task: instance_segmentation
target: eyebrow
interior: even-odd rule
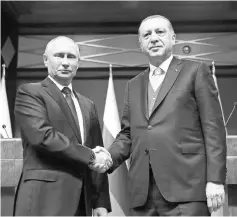
[[[160,30],[166,31],[166,29],[162,27],[158,27],[160,28],[156,28],[155,31]],[[147,29],[149,30],[145,30],[142,34],[145,34],[151,32],[153,30]]]
[[[67,55],[71,55],[76,56],[76,54],[69,52],[56,52],[55,54],[54,52],[54,56],[56,54],[65,55],[66,54]]]

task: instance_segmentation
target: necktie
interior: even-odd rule
[[[65,98],[67,102],[72,114],[77,125],[78,129],[80,129],[78,118],[76,110],[71,94],[71,89],[68,87],[64,87],[62,90],[62,91],[65,95],[66,96]],[[80,135],[80,130],[79,133]]]
[[[158,76],[162,74],[163,72],[163,70],[159,67],[157,68],[153,71],[153,76]]]

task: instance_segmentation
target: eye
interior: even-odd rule
[[[155,32],[160,36],[163,36],[167,33],[165,32],[167,31],[163,30],[160,29]]]
[[[53,57],[62,58],[63,58],[63,54],[59,53],[57,53],[53,55],[55,56]]]
[[[146,33],[142,36],[145,38],[148,38],[150,34],[151,33]]]
[[[76,56],[72,54],[68,54],[68,58],[71,59],[76,59]]]

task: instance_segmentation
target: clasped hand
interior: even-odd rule
[[[206,186],[206,191],[207,203],[210,213],[214,212],[212,211],[216,211],[222,206],[223,206],[225,199],[225,194],[224,185],[220,184],[212,183],[213,182],[208,182]]]
[[[111,167],[113,163],[110,153],[104,148],[100,146],[95,147],[97,148],[92,149],[95,154],[96,157],[94,163],[89,167],[93,170],[100,173],[104,173]]]

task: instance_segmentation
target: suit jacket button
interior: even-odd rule
[[[148,154],[149,152],[149,150],[147,149],[145,149],[145,154]]]
[[[152,126],[150,124],[148,127],[148,130],[151,130],[152,128]]]

